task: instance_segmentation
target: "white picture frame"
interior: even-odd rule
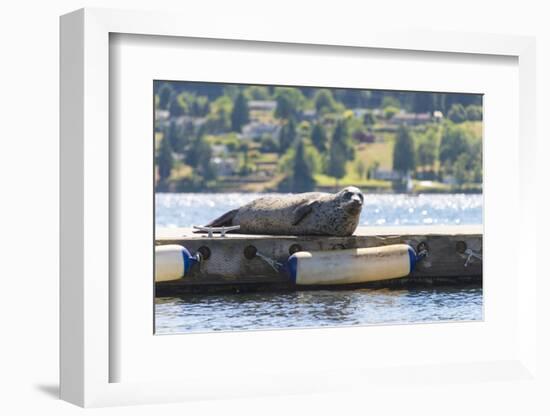
[[[111,314],[122,305],[113,304],[111,274],[117,260],[110,257],[110,228],[116,219],[111,217],[110,174],[116,168],[109,152],[110,123],[109,102],[110,93],[109,56],[111,34],[120,34],[278,43],[283,48],[288,44],[311,45],[331,45],[338,48],[364,48],[445,54],[492,55],[512,57],[518,60],[519,75],[518,138],[523,143],[535,143],[535,39],[527,37],[465,33],[436,33],[420,30],[409,32],[389,27],[380,29],[373,26],[328,34],[321,29],[304,32],[291,27],[282,32],[268,23],[243,35],[235,31],[235,21],[206,27],[197,19],[184,19],[176,14],[93,9],[83,9],[64,16],[61,20],[61,311],[61,398],[81,406],[97,406],[191,400],[199,398],[234,397],[270,394],[331,391],[354,386],[384,384],[396,378],[412,383],[438,379],[480,382],[485,379],[534,380],[536,376],[536,250],[528,249],[536,239],[535,195],[534,184],[529,180],[535,173],[535,146],[518,146],[517,172],[519,176],[518,208],[521,223],[509,232],[515,235],[514,252],[522,266],[522,280],[517,282],[514,341],[518,344],[494,361],[483,359],[459,363],[442,361],[437,365],[431,363],[391,368],[373,368],[327,367],[315,372],[270,372],[265,380],[238,380],[232,383],[221,375],[215,383],[207,371],[203,377],[192,376],[175,381],[170,380],[113,382],[111,368],[121,357],[111,347],[112,331]],[[310,330],[309,336],[320,340],[338,335],[329,330]],[[220,334],[227,340],[238,338],[241,334]],[[321,380],[318,375],[328,371],[332,376]],[[517,278],[517,270],[510,270],[510,278]],[[505,261],[511,253],[499,253]],[[268,336],[276,341],[277,331]],[[407,327],[400,327],[403,333],[410,331]]]

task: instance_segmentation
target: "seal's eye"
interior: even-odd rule
[[[348,191],[344,194],[344,198],[349,199],[351,199],[353,195],[353,193],[349,191]]]

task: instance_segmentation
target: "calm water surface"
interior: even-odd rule
[[[323,291],[302,291],[278,293],[235,294],[213,295],[191,295],[178,298],[157,298],[155,309],[156,334],[162,334],[238,330],[250,330],[284,328],[294,328],[447,321],[470,321],[483,319],[483,303],[482,289],[478,287],[454,288],[445,288],[402,290],[373,289]],[[407,225],[482,224],[482,195],[366,195],[360,224],[370,226]],[[258,194],[156,194],[156,227],[181,227],[204,223],[259,196]]]

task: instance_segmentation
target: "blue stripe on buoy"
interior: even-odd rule
[[[184,247],[182,247],[182,252],[184,268],[184,276],[187,275],[189,270],[191,266],[191,259],[192,257],[189,251]]]
[[[416,263],[416,254],[415,250],[411,247],[409,245],[408,249],[409,259],[410,268],[410,272],[412,272],[414,270]]]
[[[296,284],[297,274],[297,265],[298,259],[294,255],[289,258],[288,262],[288,266],[290,278],[291,283]]]

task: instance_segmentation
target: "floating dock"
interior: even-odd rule
[[[285,275],[280,273],[270,264],[270,260],[284,264],[292,253],[300,251],[313,251],[336,250],[373,247],[404,243],[409,245],[417,251],[427,250],[428,255],[418,263],[411,274],[403,278],[345,286],[346,288],[367,287],[404,287],[446,285],[482,285],[482,226],[456,226],[359,227],[351,237],[254,235],[229,233],[224,237],[195,233],[192,228],[160,228],[156,230],[156,245],[178,244],[183,246],[193,253],[201,253],[202,261],[180,280],[156,283],[156,296],[175,296],[188,293],[239,292],[281,290],[294,290],[294,286]],[[318,288],[308,286],[308,290]]]
[[[180,244],[193,253],[201,253],[202,262],[181,280],[156,283],[156,296],[174,296],[190,293],[239,292],[295,289],[287,277],[276,270],[268,260],[284,264],[292,253],[303,251],[337,250],[379,246],[403,243],[410,245],[417,251],[427,250],[428,256],[418,263],[414,271],[407,277],[379,282],[362,283],[359,287],[402,287],[444,285],[482,285],[482,258],[483,234],[482,226],[468,226],[359,227],[351,237],[255,235],[229,233],[224,237],[195,233],[192,228],[160,228],[156,230],[155,245]],[[354,288],[358,286],[348,285],[344,287]]]

